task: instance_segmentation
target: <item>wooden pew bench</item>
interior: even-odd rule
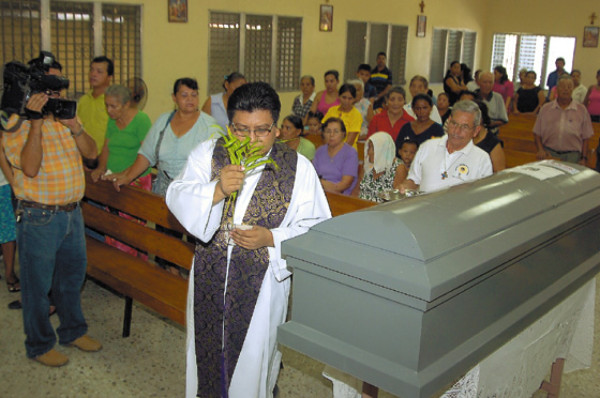
[[[176,275],[156,265],[152,260],[152,256],[162,258],[184,269],[190,270],[194,253],[194,245],[170,234],[155,229],[154,224],[185,234],[184,229],[169,211],[163,198],[150,192],[129,186],[121,187],[121,192],[116,192],[111,183],[104,181],[93,183],[88,173],[86,177],[86,189],[82,209],[86,226],[118,240],[128,245],[145,252],[150,256],[148,260],[128,254],[86,235],[88,260],[87,271],[88,276],[98,281],[124,296],[125,304],[123,327],[123,337],[129,336],[132,310],[132,301],[135,300],[159,314],[181,325],[185,325],[185,314],[187,290],[187,279],[180,275]],[[326,193],[334,216],[372,206],[374,202],[332,193]],[[122,217],[86,202],[90,199],[103,207],[107,206],[146,221],[146,225]]]
[[[525,114],[516,115],[510,114],[509,121],[506,125],[500,127],[499,138],[503,140],[506,158],[506,164],[508,168],[531,162],[536,161],[536,149],[533,134],[533,130],[536,119],[536,115],[523,115]],[[599,145],[600,133],[600,123],[592,123],[594,130],[594,136],[590,139],[586,165],[591,168],[595,168],[596,162],[596,149]]]
[[[111,183],[104,181],[93,183],[87,173],[85,199],[81,205],[86,226],[144,252],[166,260],[184,269],[190,269],[194,252],[194,245],[164,232],[154,229],[154,225],[160,225],[169,229],[184,233],[185,231],[168,209],[162,197],[140,189],[127,186],[122,188],[120,193],[116,192]],[[127,337],[130,331],[132,304],[133,299],[161,315],[182,325],[185,325],[185,308],[187,289],[187,281],[183,276],[174,274],[156,265],[153,261],[131,255],[86,235],[88,260],[87,275],[125,296],[125,309],[123,329],[123,337]],[[102,205],[131,215],[146,221],[146,225],[121,217],[117,214],[89,204],[85,200],[90,200]]]

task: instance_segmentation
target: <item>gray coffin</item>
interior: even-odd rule
[[[280,343],[404,398],[427,397],[440,392],[478,363],[556,305],[597,273],[600,262],[600,175],[591,169],[554,162],[527,165],[445,191],[388,203],[331,219],[315,226],[306,234],[284,242],[282,250],[293,273],[293,308],[291,320],[278,328],[278,339]],[[545,165],[561,175],[543,180],[515,172]],[[559,171],[570,168],[572,173]]]

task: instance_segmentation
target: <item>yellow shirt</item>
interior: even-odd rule
[[[358,151],[357,144],[358,136],[360,133],[363,120],[362,116],[356,108],[352,107],[351,112],[342,112],[339,105],[333,107],[329,108],[327,114],[323,117],[322,122],[323,123],[328,119],[332,117],[336,117],[341,119],[344,123],[347,132],[354,132],[358,133],[352,145]]]
[[[15,180],[14,189],[15,196],[20,199],[51,205],[62,205],[81,200],[84,194],[85,184],[84,172],[80,153],[69,129],[60,123],[47,118],[42,125],[42,149],[43,153],[42,162],[38,174],[32,178],[28,177],[23,173],[21,165],[21,152],[29,135],[30,121],[24,121],[19,130],[13,133],[3,134],[3,144],[7,158],[12,166]]]
[[[104,143],[108,119],[108,115],[106,109],[104,101],[105,96],[103,94],[94,99],[91,90],[79,99],[77,110],[77,114],[86,132],[93,138],[97,145],[98,153],[100,153],[103,147]]]

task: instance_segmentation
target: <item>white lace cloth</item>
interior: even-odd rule
[[[566,358],[564,372],[569,372],[591,366],[594,330],[594,307],[596,288],[596,280],[594,278],[518,335],[483,360],[468,372],[440,397],[445,398],[474,398],[483,397],[508,398],[530,396],[536,391],[550,370],[551,365],[556,358]],[[362,382],[354,377],[327,365],[323,372],[323,376],[333,382],[333,398],[361,398]]]

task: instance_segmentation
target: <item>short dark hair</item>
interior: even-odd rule
[[[303,130],[304,128],[302,120],[303,119],[296,115],[289,115],[284,118],[284,122],[286,120],[290,122],[294,127],[298,129]]]
[[[562,57],[558,57],[557,59],[556,57],[555,63],[559,61],[563,61],[561,62],[566,63],[564,58]]]
[[[399,150],[401,150],[405,144],[414,144],[418,150],[419,145],[418,142],[412,139],[409,139],[401,141],[400,145],[398,149]]]
[[[343,93],[348,92],[352,95],[353,98],[356,98],[356,88],[353,84],[345,83],[340,88],[338,92],[338,94],[340,97]]]
[[[477,99],[479,96],[478,94],[472,91],[468,90],[461,90],[458,95],[458,98],[460,98],[464,95],[468,95],[472,97],[473,99]]]
[[[94,57],[90,64],[97,63],[107,63],[107,72],[108,76],[113,76],[114,74],[114,62],[109,58],[103,55],[103,56]]]
[[[418,100],[422,100],[426,101],[429,105],[431,107],[433,107],[433,102],[432,98],[429,95],[421,93],[416,95],[415,95],[412,100],[411,105],[414,109],[416,103]]]
[[[357,73],[361,71],[362,70],[366,71],[370,73],[372,68],[371,67],[369,64],[360,64],[357,69]]]
[[[225,84],[225,82],[230,83],[230,84],[235,81],[240,79],[244,79],[245,81],[245,76],[241,73],[237,72],[233,72],[226,76],[224,76],[224,81],[222,86],[225,90],[226,89]]]
[[[268,83],[260,82],[256,82],[243,85],[235,90],[228,100],[227,113],[229,120],[232,121],[235,114],[238,111],[252,112],[262,110],[270,111],[274,123],[277,123],[281,109],[281,103],[277,93]]]
[[[197,81],[195,79],[186,77],[184,78],[180,78],[175,81],[173,88],[173,93],[175,96],[183,84],[193,90],[198,90],[199,88]]]
[[[329,70],[324,73],[324,77],[326,77],[328,75],[333,75],[339,82],[339,72],[336,70]]]
[[[401,94],[403,97],[405,101],[406,99],[406,93],[403,87],[399,86],[394,86],[396,87],[392,87],[385,96],[386,100],[388,100],[391,94],[394,93]]]
[[[340,128],[344,134],[345,137],[347,132],[346,129],[346,127],[342,119],[340,118],[335,117],[331,117],[325,121],[322,126],[322,130],[324,131],[328,125],[335,122],[340,124]]]
[[[314,112],[310,111],[309,111],[307,115],[307,120],[313,118],[315,118],[319,120],[320,121],[322,120],[324,116],[321,112],[317,111]]]
[[[537,74],[534,70],[530,70],[526,72],[526,75],[531,74],[533,74],[536,80],[537,78]]]
[[[381,51],[377,53],[377,57],[378,57],[382,55],[387,58],[387,56],[386,52]]]

